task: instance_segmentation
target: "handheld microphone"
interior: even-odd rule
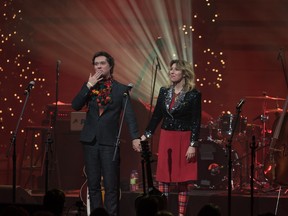
[[[56,64],[56,68],[57,72],[59,72],[61,61],[62,60],[57,60]]]
[[[131,91],[131,90],[133,87],[133,83],[129,83],[127,87],[127,91],[125,91],[124,96],[127,96],[129,91]]]
[[[277,56],[277,60],[280,60],[278,59],[282,58],[283,48],[280,48],[280,49]]]
[[[246,99],[240,99],[239,103],[237,104],[236,109],[240,109],[243,104],[244,104],[245,100]]]
[[[156,56],[157,63],[156,67],[157,66],[160,71],[161,69],[161,65],[159,59],[159,58],[160,57]]]
[[[32,88],[34,87],[35,83],[35,81],[31,80],[33,81],[30,81],[24,92],[25,95],[29,93]]]
[[[128,86],[128,91],[132,91],[131,90],[133,87],[134,86],[133,83],[129,83]]]

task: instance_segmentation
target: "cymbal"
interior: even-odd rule
[[[71,105],[71,103],[66,103],[61,101],[57,101],[57,105]],[[56,105],[56,103],[54,102],[51,104]]]
[[[202,118],[205,118],[211,120],[212,118],[212,116],[206,112],[202,110],[201,114]]]
[[[201,116],[201,124],[206,125],[208,125],[210,121],[214,120],[213,119],[213,118],[210,114],[203,110],[202,109]]]
[[[246,96],[246,98],[251,99],[261,99],[276,100],[285,100],[285,98],[274,97],[268,96]]]
[[[275,108],[277,109],[269,109],[264,112],[267,113],[272,113],[279,112],[283,112],[283,109],[279,108]]]

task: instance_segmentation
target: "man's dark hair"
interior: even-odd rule
[[[56,215],[61,215],[63,211],[64,207],[65,199],[65,195],[63,191],[58,189],[52,189],[48,191],[47,192],[44,197],[43,204],[45,209],[55,214]]]
[[[221,212],[219,206],[216,205],[212,203],[207,203],[209,204],[204,205],[200,210],[197,215],[198,216],[221,216]]]
[[[159,201],[156,196],[151,196],[147,195],[142,197],[141,198],[137,204],[136,209],[136,215],[139,216],[155,215],[159,210],[163,210],[159,204]]]
[[[111,68],[110,71],[111,76],[113,73],[115,62],[113,57],[108,53],[104,51],[98,51],[100,52],[96,52],[93,57],[92,60],[92,64],[94,65],[95,58],[101,56],[105,56],[107,60],[107,61]]]

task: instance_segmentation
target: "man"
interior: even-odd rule
[[[120,164],[119,155],[119,148],[114,159],[114,153],[119,127],[119,123],[122,111],[125,111],[125,121],[127,122],[132,142],[133,150],[140,152],[140,142],[136,120],[132,107],[128,92],[129,88],[113,79],[114,60],[112,56],[106,52],[100,51],[95,54],[92,59],[92,63],[94,68],[94,74],[90,74],[88,81],[83,86],[72,102],[72,108],[77,111],[82,109],[86,105],[88,109],[84,126],[80,136],[80,140],[83,144],[85,170],[87,175],[90,203],[90,210],[93,211],[94,209],[102,206],[101,183],[101,176],[103,176],[103,181],[105,190],[104,205],[110,216],[116,216],[118,212],[118,200]],[[126,102],[126,110],[123,110]]]

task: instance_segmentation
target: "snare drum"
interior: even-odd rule
[[[220,116],[218,120],[218,134],[220,137],[224,137],[229,136],[232,134],[232,130],[234,126],[236,119],[236,115],[228,114],[224,114]],[[239,134],[244,133],[246,132],[247,122],[247,117],[241,116],[239,116],[239,119],[235,130],[235,134]]]

